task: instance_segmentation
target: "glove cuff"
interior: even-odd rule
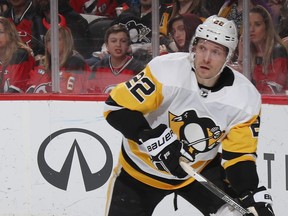
[[[255,203],[267,203],[271,205],[272,205],[272,198],[270,194],[264,186],[258,188],[252,192],[250,191],[245,194],[240,200],[243,202],[244,206],[248,207]]]
[[[253,197],[254,201],[258,203],[258,202],[262,202],[269,203],[271,206],[272,204],[272,197],[265,187],[263,186],[259,188],[258,188],[256,193],[255,192]],[[262,189],[260,190],[258,190],[258,189]]]

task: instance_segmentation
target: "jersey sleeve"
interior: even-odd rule
[[[226,138],[222,141],[222,163],[226,173],[227,180],[231,186],[238,196],[240,196],[246,192],[255,190],[258,186],[259,180],[257,171],[256,166],[256,160],[257,156],[256,153],[258,141],[258,136],[260,125],[260,116],[255,114],[248,122],[240,123],[232,127]]]
[[[223,155],[222,153],[223,161],[223,166],[226,172],[227,180],[237,195],[241,197],[245,192],[254,190],[258,187],[259,179],[256,167],[256,160],[257,156],[256,154],[258,139],[259,128],[260,124],[260,120],[259,116],[255,116],[247,122],[238,125],[232,128],[227,138],[223,143]]]
[[[222,150],[223,164],[224,168],[229,168],[227,167],[232,166],[237,163],[243,161],[247,161],[247,160],[255,162],[256,158],[256,153],[258,141],[258,137],[260,125],[260,115],[254,115],[248,122],[240,123],[232,127],[226,137],[222,142]]]
[[[159,107],[163,100],[162,85],[152,74],[148,64],[145,69],[141,72],[128,81],[118,84],[111,92],[105,104],[104,116],[109,124],[117,130],[121,132],[125,137],[136,142],[138,141],[138,135],[140,131],[151,128],[144,115],[155,110]]]
[[[147,65],[145,69],[141,72],[128,81],[119,84],[111,91],[110,96],[115,102],[119,108],[126,108],[130,110],[138,111],[144,114],[146,114],[155,110],[159,107],[163,100],[162,88],[162,84],[152,75],[149,65]],[[115,106],[110,108],[108,103],[105,111],[106,115],[109,110],[114,110]]]

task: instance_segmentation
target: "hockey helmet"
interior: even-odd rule
[[[227,56],[227,60],[229,60],[237,46],[238,42],[237,28],[234,22],[222,17],[218,17],[217,15],[213,15],[209,17],[204,21],[204,22],[197,27],[194,37],[192,41],[193,46],[198,38],[200,38],[208,40],[222,45],[228,48],[229,51]]]

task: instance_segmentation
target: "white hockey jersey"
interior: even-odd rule
[[[197,83],[192,61],[189,53],[175,53],[154,58],[143,71],[127,82],[119,84],[109,95],[115,103],[105,106],[104,116],[108,116],[110,112],[115,112],[124,108],[142,112],[152,128],[156,128],[159,124],[165,124],[171,128],[181,141],[190,146],[189,151],[193,156],[192,167],[200,172],[216,155],[219,151],[223,151],[223,163],[224,169],[240,161],[247,160],[255,161],[255,155],[258,137],[261,101],[261,96],[248,79],[240,73],[225,66],[216,85],[210,89],[203,87]],[[122,149],[119,160],[121,165],[130,175],[144,183],[161,189],[173,189],[182,187],[192,182],[194,178],[180,179],[166,172],[157,170],[151,161],[149,155],[141,151],[137,143],[124,137]]]

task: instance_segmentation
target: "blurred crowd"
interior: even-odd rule
[[[59,52],[59,68],[60,86],[60,93],[87,94],[107,94],[117,84],[128,80],[139,73],[152,58],[152,0],[58,0]],[[50,0],[0,0],[0,93],[53,93],[52,82],[52,66],[51,45]],[[251,80],[261,94],[280,94],[285,95],[288,91],[288,24],[288,0],[250,0],[249,7],[250,54]],[[242,22],[243,0],[159,0],[159,55],[166,55],[173,52],[194,52],[190,48],[190,42],[194,35],[196,28],[208,17],[215,14],[234,21],[238,29],[239,45],[229,65],[243,74],[243,26]]]

